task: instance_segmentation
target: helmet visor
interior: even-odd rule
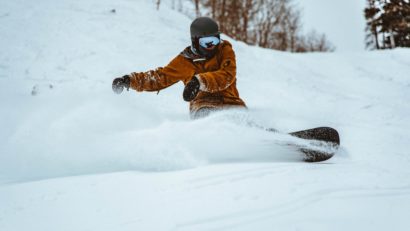
[[[218,37],[214,36],[208,36],[210,37],[205,37],[199,38],[199,45],[202,47],[206,49],[212,49],[220,43],[220,39]]]

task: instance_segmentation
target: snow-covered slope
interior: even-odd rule
[[[0,230],[282,230],[406,230],[410,224],[406,217],[410,207],[410,154],[408,150],[410,122],[410,60],[410,49],[375,52],[318,54],[290,54],[253,47],[231,40],[237,55],[239,92],[250,108],[248,112],[224,112],[196,121],[189,121],[188,106],[182,99],[182,83],[157,93],[125,92],[119,96],[111,93],[112,78],[134,71],[143,71],[164,65],[189,44],[189,29],[190,19],[165,7],[157,11],[152,1],[107,0],[63,1],[46,0],[34,1],[13,0],[0,3]],[[259,126],[272,127],[284,132],[325,125],[340,130],[342,146],[334,158],[319,164],[309,164],[296,161],[297,152],[280,144],[295,138],[263,131]]]

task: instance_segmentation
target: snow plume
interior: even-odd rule
[[[0,169],[7,178],[19,181],[65,176],[106,172],[134,170],[139,171],[166,171],[190,168],[209,163],[234,162],[244,161],[248,162],[300,160],[300,154],[295,150],[285,145],[300,140],[284,134],[267,131],[252,120],[246,112],[235,110],[217,113],[207,118],[194,121],[164,122],[153,128],[149,128],[133,131],[116,131],[102,133],[91,129],[84,129],[85,124],[78,124],[74,126],[68,125],[77,120],[74,115],[57,119],[49,125],[39,123],[29,125],[34,127],[29,128],[27,124],[21,126],[21,130],[2,148],[5,155],[1,155]],[[28,129],[32,131],[30,140],[23,136]],[[304,145],[303,140],[298,145]]]

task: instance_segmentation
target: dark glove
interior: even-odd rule
[[[130,87],[130,77],[129,75],[125,75],[122,77],[116,78],[113,80],[112,87],[113,91],[117,94],[123,93],[122,92],[124,88],[124,86],[127,90],[128,91]]]
[[[187,84],[184,89],[183,94],[183,99],[186,101],[192,101],[197,95],[199,91],[200,85],[199,80],[194,76]]]

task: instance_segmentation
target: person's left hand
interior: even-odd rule
[[[199,91],[200,85],[199,80],[194,76],[186,85],[183,92],[183,99],[186,101],[192,101],[197,95]]]

